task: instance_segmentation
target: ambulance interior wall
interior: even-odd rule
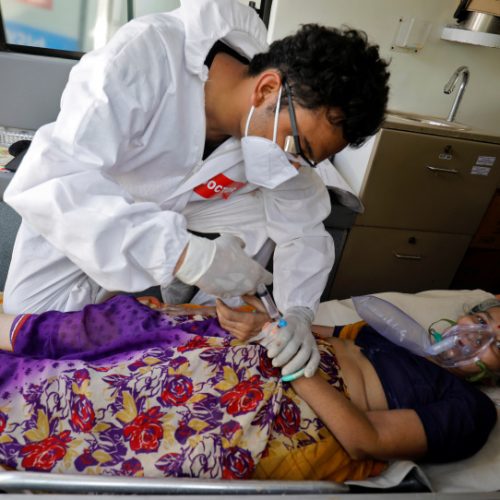
[[[44,124],[55,120],[59,109],[59,101],[70,71],[76,61],[67,59],[9,52],[0,52],[0,125],[5,126],[31,130],[35,130]]]

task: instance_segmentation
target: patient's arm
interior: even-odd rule
[[[218,298],[216,305],[217,314],[220,325],[238,339],[244,341],[249,339],[259,334],[265,324],[271,320],[260,300],[254,296],[246,295],[242,297],[246,304],[254,308],[253,312],[244,312],[236,310],[227,306]]]
[[[321,337],[325,338],[329,338],[333,336],[333,334],[334,328],[330,326],[325,326],[312,324],[311,331],[315,334]]]
[[[242,297],[246,303],[254,308],[254,312],[243,312],[229,307],[218,299],[216,308],[219,321],[222,327],[228,331],[234,336],[240,340],[248,340],[260,333],[264,325],[271,320],[260,300],[254,296],[246,295]],[[321,337],[327,338],[332,337],[334,329],[330,326],[312,325],[311,331]]]
[[[10,338],[10,333],[13,321],[14,321],[15,317],[14,315],[9,315],[0,313],[0,350],[8,351],[12,351],[12,348]]]
[[[416,412],[412,410],[390,410],[362,411],[341,393],[332,387],[317,374],[311,378],[302,377],[291,383],[299,396],[307,402],[347,452],[354,459],[361,459],[369,457],[385,460],[398,458],[403,459],[415,459],[421,457],[427,451],[427,440],[423,426]]]

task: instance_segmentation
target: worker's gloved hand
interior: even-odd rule
[[[320,356],[315,338],[311,332],[311,326],[314,315],[313,311],[306,307],[297,306],[291,308],[286,311],[283,317],[287,324],[273,334],[267,336],[260,343],[265,346],[269,357],[273,359],[272,366],[282,367],[282,375],[287,375],[304,368],[306,377],[312,377],[319,366]]]
[[[226,298],[254,293],[259,283],[272,284],[272,275],[244,252],[244,242],[236,236],[225,234],[214,240],[210,240],[193,235],[191,235],[183,263],[177,271],[175,277],[187,284],[194,284],[206,293],[222,298]]]

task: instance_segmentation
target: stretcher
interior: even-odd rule
[[[134,494],[149,495],[153,494],[184,495],[230,495],[234,497],[246,495],[305,495],[322,495],[345,492],[350,489],[346,486],[326,481],[283,481],[235,480],[229,481],[185,478],[163,479],[156,479],[104,476],[90,476],[25,472],[5,471],[0,474],[0,490],[19,493],[27,490],[34,491],[46,491],[58,493],[74,493],[78,494],[95,493]]]
[[[453,464],[419,466],[412,462],[396,461],[379,477],[363,481],[340,484],[324,481],[226,481],[183,478],[173,479],[155,479],[64,475],[10,471],[0,472],[0,491],[7,493],[55,492],[67,494],[73,498],[86,493],[98,493],[102,495],[132,494],[139,495],[157,494],[188,498],[227,495],[234,497],[245,496],[249,498],[254,496],[310,498],[357,498],[359,492],[372,492],[371,498],[383,498],[387,492],[391,492],[391,498],[410,498],[418,491],[417,498],[445,498],[454,497],[475,498],[500,498],[500,426],[498,422],[485,447],[473,457]],[[424,324],[443,317],[453,317],[462,313],[464,305],[473,305],[492,295],[482,291],[435,291],[416,294],[378,294],[384,298],[391,301],[418,321]],[[0,227],[2,231],[0,259],[0,290],[2,289],[16,231],[19,224],[19,217],[0,200]],[[350,323],[359,320],[351,301],[329,301],[321,304],[315,322],[327,326],[334,324]],[[0,173],[0,183],[1,193],[10,180],[12,173]],[[500,388],[495,388],[489,394],[500,409]]]
[[[23,498],[28,498],[32,496],[38,500],[52,499],[54,493],[64,498],[78,499],[84,498],[89,494],[99,494],[101,499],[115,498],[119,495],[132,494],[138,499],[145,498],[151,495],[160,495],[164,498],[189,499],[202,498],[206,499],[226,497],[235,498],[244,497],[248,499],[264,497],[268,499],[333,500],[353,500],[370,498],[376,500],[387,498],[387,492],[391,493],[390,498],[396,500],[400,499],[411,500],[470,499],[470,493],[459,493],[403,492],[392,489],[370,490],[350,489],[346,486],[324,481],[236,481],[204,480],[188,478],[166,479],[99,477],[21,472],[5,472],[0,475],[0,490],[5,493],[2,499],[19,498],[19,493],[24,493]],[[500,494],[496,492],[475,492],[474,498],[480,500],[499,499]]]
[[[471,498],[471,492],[474,498],[500,498],[500,426],[497,424],[486,445],[481,451],[469,459],[450,464],[434,465],[418,465],[409,461],[395,461],[380,476],[362,481],[351,481],[341,484],[325,481],[228,481],[184,478],[160,479],[70,475],[9,471],[0,472],[0,491],[11,493],[49,492],[73,496],[85,493],[93,493],[117,495],[124,494],[147,495],[154,494],[180,496],[187,498],[228,495],[232,497],[273,496],[328,498],[354,498],[361,492],[371,492],[374,499],[390,492],[393,499],[397,492],[405,492],[409,497],[418,492],[418,498],[449,498],[450,494]],[[419,316],[419,310],[425,310],[425,317],[436,314],[452,316],[462,311],[465,304],[472,304],[487,298],[488,294],[482,291],[464,292],[434,291],[421,294],[380,294],[386,299],[390,299],[401,308],[410,308],[414,317],[423,321]],[[330,324],[333,317],[356,321],[355,312],[349,301],[331,301],[320,305],[316,323]],[[500,406],[500,388],[491,388],[488,395]]]

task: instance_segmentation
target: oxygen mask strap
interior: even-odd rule
[[[493,384],[496,385],[499,383],[500,376],[487,367],[485,363],[480,360],[475,361],[476,366],[481,370],[477,373],[466,378],[467,382],[476,383],[482,381],[485,379],[490,379]]]

